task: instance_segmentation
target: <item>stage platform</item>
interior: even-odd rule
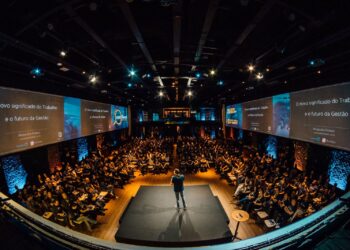
[[[232,234],[228,226],[229,220],[218,198],[214,196],[208,185],[200,185],[198,186],[185,186],[185,198],[187,203],[187,210],[182,209],[178,210],[175,207],[176,202],[175,195],[171,186],[141,186],[136,196],[132,199],[121,217],[120,226],[115,237],[118,242],[140,245],[157,246],[198,246],[222,243],[232,241]]]

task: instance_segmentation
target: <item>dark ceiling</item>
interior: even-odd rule
[[[350,9],[348,0],[212,0],[65,0],[40,0],[34,1],[8,0],[3,2],[0,11],[0,61],[1,85],[109,102],[156,107],[176,105],[213,106],[222,103],[230,103],[248,100],[279,93],[346,81],[350,70]],[[30,71],[39,66],[43,72],[41,76],[33,78]],[[247,69],[247,64],[255,64],[255,71],[250,73]],[[89,75],[97,75],[97,83],[89,82]],[[128,76],[131,69],[137,71],[134,77]],[[68,53],[64,58],[59,55],[62,49]],[[263,74],[262,80],[255,79],[258,72]],[[213,68],[216,72],[215,77],[208,74]],[[192,98],[186,95],[190,89],[193,93]],[[164,97],[159,97],[160,90],[164,93]]]

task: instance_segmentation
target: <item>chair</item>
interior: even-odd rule
[[[257,221],[257,223],[262,224],[264,221],[265,220],[269,219],[268,218],[268,214],[264,211],[257,211],[256,215]]]
[[[264,226],[266,230],[266,231],[270,231],[274,229],[277,225],[277,224],[274,219],[268,219],[264,220]]]

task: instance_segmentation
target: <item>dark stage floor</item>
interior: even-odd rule
[[[202,185],[198,186],[185,186],[185,197],[187,204],[187,210],[180,209],[179,211],[175,208],[176,200],[172,187],[168,186],[141,186],[136,196],[131,202],[122,217],[120,227],[116,235],[116,240],[120,242],[146,245],[169,246],[195,246],[215,244],[232,241],[232,234],[227,224],[229,220],[218,198],[213,195],[208,185]]]

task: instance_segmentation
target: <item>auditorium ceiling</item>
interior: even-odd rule
[[[80,0],[38,0],[34,1],[4,0],[0,9],[0,85],[72,96],[106,102],[114,102],[142,106],[180,106],[189,104],[195,106],[215,106],[219,104],[239,102],[290,91],[347,81],[350,70],[350,23],[349,19],[350,3],[346,0],[321,1],[265,0]],[[254,70],[248,71],[248,65],[254,66]],[[190,90],[193,96],[187,96]],[[38,75],[34,69],[39,69]]]

